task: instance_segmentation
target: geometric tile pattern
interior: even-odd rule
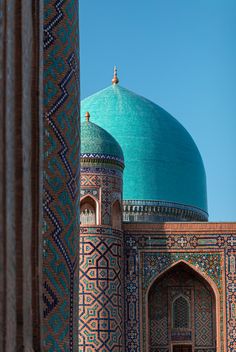
[[[159,274],[181,259],[186,262],[196,267],[209,276],[216,284],[219,289],[222,285],[221,253],[199,253],[191,252],[187,253],[185,252],[179,253],[174,252],[170,253],[156,252],[143,252],[141,258],[141,262],[143,273],[142,277],[144,278],[142,281],[143,292],[142,293],[142,304],[144,304],[144,299],[146,295],[146,290],[149,285],[153,279]],[[146,321],[146,316],[144,311],[143,316],[143,343],[146,343],[146,335],[145,331]],[[206,336],[212,336],[209,329],[206,331],[202,331],[202,335],[205,333]],[[198,323],[203,321],[199,315],[199,319],[197,321]],[[221,305],[222,315],[223,313],[223,308]],[[200,328],[200,324],[198,324],[199,330]],[[204,312],[207,313],[206,309]]]
[[[139,301],[140,303],[139,291],[141,268],[139,262],[137,243],[136,237],[129,235],[125,237],[125,256],[127,264],[125,266],[125,351],[130,352],[141,352],[140,343],[141,334],[140,331],[140,309]]]
[[[116,168],[118,169],[113,168],[105,167],[107,165],[103,165],[103,167],[101,167],[101,164],[97,164],[96,167],[84,166],[86,165],[81,164],[81,174],[88,174],[86,173],[95,174],[100,174],[107,175],[120,176],[118,177],[122,178],[122,173],[121,169]]]
[[[104,352],[108,352],[112,351],[117,352],[123,351],[123,342],[124,306],[123,302],[124,298],[123,283],[123,233],[106,228],[99,227],[99,228],[94,227],[92,228],[81,228],[82,231],[80,241],[80,267],[79,280],[80,284],[79,295],[79,352],[91,352],[95,351]]]
[[[229,352],[236,352],[236,263],[236,236],[231,236],[229,242],[233,244],[233,246],[228,252],[226,269],[227,273],[227,314],[228,340]]]
[[[195,345],[202,348],[208,346],[208,347],[212,346],[214,340],[213,329],[213,318],[212,314],[213,310],[213,305],[212,298],[207,289],[202,286],[198,286],[195,291],[194,303],[195,331]]]
[[[54,1],[44,1],[44,65],[43,69],[44,89],[44,112],[43,189],[44,194],[43,205],[43,300],[44,304],[43,317],[43,351],[77,351],[77,327],[78,281],[79,197],[79,58],[78,27],[78,1],[72,0],[56,0]]]
[[[101,162],[101,160],[108,161],[117,161],[123,165],[124,164],[124,160],[116,156],[107,154],[88,153],[87,153],[81,153],[80,155],[81,159],[87,159],[89,158],[96,159],[96,162]]]
[[[176,262],[182,259],[183,260],[193,265],[198,267],[204,273],[210,276],[219,288],[222,284],[221,279],[222,275],[221,270],[221,253],[200,253],[190,252],[188,253],[184,252],[180,253],[176,252],[170,253],[160,252],[156,253],[149,252],[151,253],[143,253],[143,267],[142,269],[144,273],[144,288],[147,288],[153,278]]]
[[[83,196],[91,194],[95,198],[99,199],[99,202],[101,210],[101,224],[107,225],[111,225],[111,208],[114,201],[119,200],[121,203],[122,178],[122,174],[115,174],[113,175],[105,173],[105,175],[101,170],[101,174],[98,169],[96,174],[92,172],[94,168],[88,168],[87,173],[81,172],[81,176],[80,180],[81,184],[81,192]],[[97,190],[97,195],[94,195],[95,190]],[[102,196],[99,198],[99,194]]]
[[[85,189],[87,188],[81,188],[80,192],[80,196],[81,198],[86,196],[89,195],[90,195],[96,199],[99,200],[99,190],[98,188],[94,188],[88,187],[90,188]]]
[[[165,289],[159,285],[158,287],[153,287],[152,292],[150,292],[149,300],[152,302],[149,306],[149,313],[150,321],[149,319],[150,333],[150,348],[154,350],[158,346],[164,346],[168,345],[168,296],[165,291]]]
[[[226,352],[224,348],[226,338],[227,352],[235,352],[236,350],[236,242],[236,231],[222,233],[209,233],[205,230],[200,233],[190,233],[183,233],[179,232],[175,234],[170,231],[166,233],[153,231],[154,225],[150,226],[150,230],[146,229],[141,224],[134,227],[126,225],[125,230],[125,255],[127,264],[125,267],[125,343],[127,352],[142,352],[146,351],[143,345],[143,334],[145,322],[140,320],[140,305],[144,304],[142,300],[149,282],[160,272],[181,259],[189,263],[197,268],[213,280],[218,288],[220,296],[220,328],[221,352]],[[209,347],[203,351],[216,352]],[[201,352],[202,348],[198,346],[195,351]],[[224,326],[226,326],[226,337],[224,334]],[[226,293],[225,302],[224,299],[224,289]],[[207,319],[205,315],[201,319]]]
[[[185,329],[189,328],[189,324],[190,324],[189,320],[190,316],[190,306],[187,300],[184,296],[180,295],[180,296],[176,298],[176,299],[173,303],[173,328],[178,329]]]

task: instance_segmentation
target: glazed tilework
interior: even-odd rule
[[[188,133],[179,123],[160,107],[118,84],[114,84],[81,101],[82,117],[89,110],[93,122],[106,130],[115,138],[123,150],[126,167],[124,171],[124,200],[149,200],[153,199],[160,200],[169,200],[183,204],[190,204],[203,210],[207,211],[207,205],[206,186],[204,166],[196,146]]]
[[[192,252],[186,253],[187,252],[177,253],[174,252],[170,253],[154,253],[143,252],[141,255],[140,261],[143,273],[141,276],[142,284],[143,289],[141,294],[142,296],[140,303],[144,307],[147,289],[152,280],[158,275],[174,264],[180,261],[183,261],[188,263],[195,267],[202,272],[208,275],[215,282],[217,286],[220,291],[223,283],[222,280],[222,259],[220,253],[196,253]],[[143,337],[142,341],[144,347],[146,344],[146,339],[148,333],[145,328],[146,324],[146,315],[144,310],[142,322],[143,330]],[[220,323],[223,327],[223,315],[224,313],[223,306],[221,303],[221,314],[222,318]],[[221,338],[223,342],[224,337],[222,332]],[[200,336],[200,333],[197,334]]]
[[[165,232],[164,230],[154,232],[155,225],[150,225],[150,232],[141,223],[132,227],[125,225],[125,254],[126,258],[125,273],[125,315],[126,325],[125,340],[127,352],[145,352],[145,326],[144,301],[148,286],[156,276],[168,268],[181,260],[188,263],[205,277],[214,282],[219,293],[219,298],[220,314],[219,319],[221,352],[235,352],[236,348],[236,291],[235,287],[236,277],[235,271],[236,267],[236,233],[222,233],[222,228],[220,233],[207,233],[207,224],[205,231],[193,233],[194,231],[187,233],[178,229],[178,233]],[[195,349],[199,352],[203,350],[200,346]],[[215,351],[215,349],[209,348],[203,351]]]
[[[80,179],[81,187],[81,200],[87,197],[91,197],[96,201],[97,207],[97,212],[98,226],[81,226],[80,239],[79,300],[79,352],[124,352],[124,241],[122,232],[111,228],[112,224],[112,206],[117,200],[122,203],[122,174],[118,165],[114,164],[106,163],[101,166],[102,161],[96,165],[94,163],[90,164],[81,158],[81,175]]]
[[[146,253],[142,254],[143,276],[144,278],[143,283],[146,290],[150,283],[157,275],[165,270],[173,264],[179,261],[185,261],[191,264],[199,269],[203,272],[207,274],[217,285],[219,289],[221,285],[221,275],[222,277],[221,269],[222,265],[220,253],[215,253],[211,254],[207,253],[182,252],[172,253],[157,253]]]
[[[125,222],[134,222],[149,223],[183,221],[187,222],[192,221],[206,221],[208,218],[208,214],[198,208],[189,206],[182,204],[171,202],[164,201],[146,200],[124,200],[123,205],[123,214]]]
[[[188,271],[183,267],[180,272],[177,265],[153,284],[149,292],[149,326],[147,333],[150,337],[150,345],[151,351],[156,351],[156,349],[164,346],[168,349],[169,339],[176,342],[183,341],[192,343],[194,341],[197,347],[215,349],[215,320],[213,304],[214,298],[214,294],[211,290],[210,286],[199,280],[198,276]],[[185,305],[185,310],[182,306],[177,314],[173,308],[173,303],[178,301],[179,298]],[[186,321],[185,325],[178,327],[174,326],[173,321],[175,321],[178,317],[178,326]],[[170,315],[167,314],[169,310]]]
[[[70,0],[57,0],[53,1],[44,1],[44,118],[44,171],[43,180],[44,202],[43,206],[44,210],[43,220],[44,224],[43,242],[43,301],[44,305],[43,316],[43,351],[77,351],[77,344],[78,338],[77,331],[78,323],[77,319],[78,309],[78,276],[79,200],[79,85],[78,1]]]
[[[108,160],[106,161],[112,160],[117,161],[122,164],[124,163],[124,160],[116,156],[107,154],[90,153],[81,153],[80,155],[82,159],[97,159],[101,161],[102,160]]]
[[[79,352],[91,352],[95,351],[108,352],[112,351],[116,352],[123,351],[123,342],[124,306],[123,301],[124,297],[123,284],[123,233],[118,231],[112,231],[111,229],[99,227],[81,228],[80,251],[80,277],[79,300]]]
[[[111,225],[111,207],[114,201],[118,199],[121,203],[122,178],[120,176],[105,174],[98,174],[82,173],[81,171],[81,192],[84,193],[83,197],[90,194],[96,188],[98,193],[97,199],[99,200],[99,207],[101,210],[101,224],[106,225]]]
[[[94,174],[104,174],[117,176],[122,177],[122,173],[124,173],[120,170],[115,168],[105,167],[105,166],[107,165],[103,165],[104,167],[101,167],[101,164],[99,163],[98,162],[97,166],[91,167],[83,165],[81,165],[81,174],[87,174],[85,173]]]
[[[94,197],[95,199],[99,200],[99,189],[95,187],[93,188],[84,188],[80,190],[80,196],[81,198],[89,195],[90,196]]]
[[[200,347],[209,346],[213,345],[215,337],[214,335],[213,328],[214,324],[213,320],[214,318],[212,310],[214,309],[213,301],[211,296],[210,296],[208,291],[203,287],[198,287],[195,293],[195,342],[196,346]]]
[[[110,160],[117,161],[123,165],[124,163],[124,159],[123,152],[119,144],[114,137],[105,130],[100,127],[100,126],[92,123],[89,117],[86,117],[86,121],[82,122],[81,127],[81,159],[99,159],[101,163],[104,160]]]

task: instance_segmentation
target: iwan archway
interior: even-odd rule
[[[147,332],[148,336],[147,341],[147,352],[217,352],[217,313],[218,307],[216,295],[214,289],[206,279],[196,271],[184,262],[179,262],[157,278],[152,284],[148,292],[147,309]]]

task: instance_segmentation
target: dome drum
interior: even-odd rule
[[[103,154],[103,155],[95,153],[81,153],[80,156],[80,160],[82,165],[84,166],[85,164],[90,165],[98,164],[111,165],[109,166],[115,165],[119,167],[122,171],[124,168],[124,160],[121,159],[112,155]]]
[[[123,221],[127,223],[128,222],[154,223],[158,222],[171,221],[179,221],[183,222],[194,221],[207,221],[208,217],[208,214],[200,209],[193,207],[174,203],[161,201],[136,201],[128,200],[130,201],[123,200]]]

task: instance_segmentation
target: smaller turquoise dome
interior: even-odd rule
[[[81,124],[81,157],[98,158],[102,158],[120,161],[120,162],[124,163],[124,159],[123,152],[120,146],[113,136],[105,130],[97,125],[89,121],[86,121]]]

